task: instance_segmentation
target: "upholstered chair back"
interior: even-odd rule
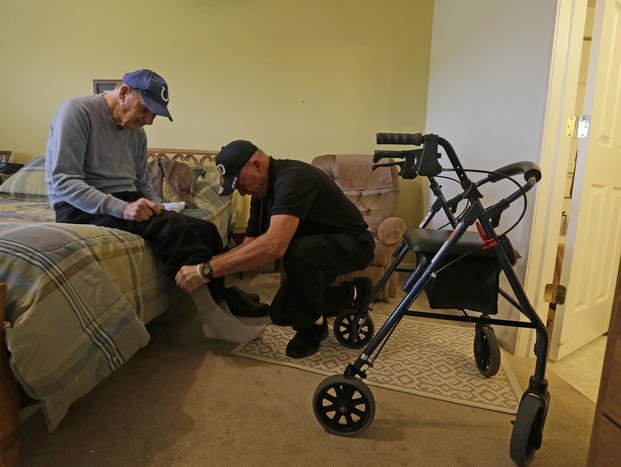
[[[382,220],[395,215],[399,196],[399,182],[398,171],[396,167],[382,167],[372,170],[373,160],[372,155],[348,154],[330,155],[317,156],[310,163],[319,168],[329,175],[360,210],[371,230],[375,231]]]
[[[394,167],[381,167],[373,170],[373,159],[372,155],[348,154],[322,155],[314,158],[311,164],[321,169],[331,177],[354,204],[358,207],[375,238],[375,257],[369,266],[363,271],[358,271],[339,277],[337,281],[350,280],[354,277],[367,275],[376,285],[388,269],[392,260],[392,253],[403,237],[406,227],[405,222],[400,218],[395,216],[399,195],[399,182],[398,169]],[[397,274],[393,274],[377,299],[383,299],[396,296],[397,282]]]

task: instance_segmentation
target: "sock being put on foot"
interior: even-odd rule
[[[200,286],[189,294],[196,307],[197,313],[200,320],[203,324],[203,333],[207,338],[218,339],[239,343],[246,343],[260,336],[265,329],[265,325],[249,325],[241,322],[231,314],[224,299],[216,303],[207,286]]]

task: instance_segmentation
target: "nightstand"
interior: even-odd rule
[[[6,180],[16,173],[16,172],[24,166],[24,164],[12,163],[7,163],[5,168],[2,170],[0,170],[0,183],[4,182]]]

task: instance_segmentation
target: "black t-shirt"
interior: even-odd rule
[[[268,185],[268,190],[265,197],[260,199],[253,195],[251,202],[250,217],[246,232],[248,236],[255,237],[267,231],[271,215],[283,214],[292,215],[301,219],[295,237],[325,233],[347,233],[367,235],[368,228],[358,208],[347,197],[333,180],[321,170],[305,162],[293,160],[270,158]]]

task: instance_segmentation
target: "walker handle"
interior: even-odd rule
[[[375,150],[374,153],[373,162],[376,163],[384,158],[398,158],[403,159],[408,156],[412,156],[414,157],[422,154],[422,149],[414,149],[412,150]]]
[[[539,166],[533,162],[529,161],[520,161],[502,167],[493,171],[488,177],[489,181],[493,183],[503,179],[506,177],[524,173],[524,179],[528,182],[531,178],[535,179],[533,184],[541,180],[541,172]]]
[[[505,178],[501,175],[509,176],[523,173],[526,183],[522,185],[515,191],[492,206],[485,210],[489,213],[495,212],[499,219],[500,213],[506,209],[515,200],[525,195],[541,178],[541,172],[538,165],[529,161],[521,161],[500,168],[488,175],[487,180],[494,182]]]
[[[384,167],[388,167],[397,166],[401,168],[403,167],[403,162],[395,161],[391,162],[381,163],[376,163],[372,164],[372,170],[376,170],[377,168]]]
[[[376,140],[377,144],[385,144],[408,145],[414,145],[419,146],[423,144],[424,140],[424,136],[420,133],[413,134],[405,133],[376,133]]]

